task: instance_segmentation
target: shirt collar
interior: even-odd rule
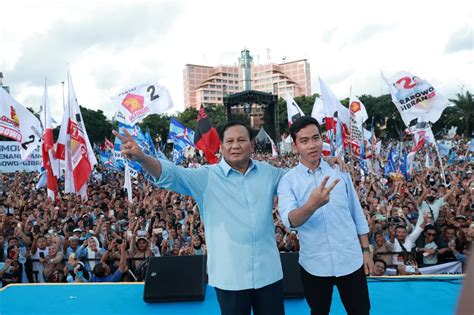
[[[300,169],[303,173],[310,175],[311,175],[317,172],[318,171],[322,171],[326,169],[329,165],[321,156],[320,164],[319,165],[314,172],[306,166],[300,161],[296,168]]]
[[[228,176],[231,171],[233,171],[239,173],[241,173],[234,169],[226,162],[224,158],[222,158],[218,165],[220,166],[224,173],[226,177]],[[253,168],[257,168],[257,166],[252,159],[250,159],[249,166],[245,174],[249,173]]]

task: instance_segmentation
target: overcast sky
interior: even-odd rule
[[[377,96],[389,91],[380,78],[380,70],[388,77],[401,70],[408,71],[429,81],[450,99],[462,89],[474,92],[474,29],[473,1],[287,1],[210,1],[204,0],[156,1],[84,1],[26,1],[16,0],[1,3],[0,8],[0,69],[4,74],[4,84],[9,85],[13,96],[23,104],[38,109],[43,95],[44,80],[47,76],[53,117],[59,122],[62,114],[62,94],[61,81],[65,81],[69,66],[79,103],[89,108],[102,109],[110,119],[115,111],[109,97],[123,89],[144,83],[156,81],[168,87],[175,105],[173,111],[184,110],[182,76],[184,65],[189,63],[213,66],[221,64],[234,65],[243,47],[250,49],[256,63],[278,62],[307,58],[311,64],[312,92],[319,92],[318,75],[325,81],[339,98],[349,97],[350,85],[354,94],[370,94]]]

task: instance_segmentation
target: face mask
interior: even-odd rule
[[[435,198],[434,196],[428,196],[427,199],[427,201],[431,203],[434,202]]]
[[[199,250],[201,248],[201,244],[198,246],[193,245],[194,249]]]

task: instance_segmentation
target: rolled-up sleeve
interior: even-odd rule
[[[351,179],[349,173],[342,173],[341,177],[342,176],[345,182],[346,186],[347,195],[348,195],[349,208],[356,227],[357,233],[359,235],[367,234],[369,231],[368,223],[365,216],[363,208],[361,207],[359,199],[355,190]]]
[[[290,182],[289,176],[283,176],[279,183],[277,190],[278,198],[278,208],[283,224],[289,228],[292,226],[289,220],[289,213],[293,210],[297,208],[297,201]]]

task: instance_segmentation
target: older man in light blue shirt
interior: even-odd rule
[[[349,314],[369,314],[370,306],[367,284],[365,277],[373,263],[368,252],[368,225],[349,174],[332,168],[321,158],[322,146],[319,124],[313,117],[301,117],[294,122],[290,128],[290,133],[294,141],[293,146],[300,155],[300,163],[282,178],[278,186],[279,211],[284,224],[297,229],[301,247],[299,262],[302,267],[302,279],[306,299],[311,309],[311,314],[328,314],[330,310],[333,286],[337,286],[344,306]]]
[[[266,163],[250,160],[253,150],[252,131],[240,122],[230,122],[223,127],[221,149],[224,157],[218,165],[206,166],[195,169],[187,169],[176,166],[169,162],[155,159],[144,154],[130,135],[122,136],[114,132],[122,141],[122,154],[128,158],[138,161],[146,171],[158,179],[158,185],[185,195],[192,195],[198,204],[204,222],[208,256],[209,284],[215,287],[222,314],[250,314],[252,308],[254,314],[284,314],[282,274],[281,262],[276,244],[272,215],[273,203],[278,183],[285,172]]]

